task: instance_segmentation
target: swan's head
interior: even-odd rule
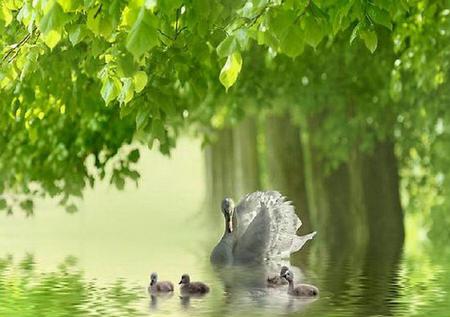
[[[294,278],[294,275],[292,271],[288,270],[283,274],[280,276],[283,277],[290,282],[292,282]]]
[[[187,274],[183,274],[179,283],[180,284],[189,284],[190,282],[190,276]]]
[[[283,277],[288,270],[289,272],[289,268],[286,266],[282,266],[280,272],[280,276]]]
[[[151,272],[150,281],[150,285],[153,285],[157,283],[157,277],[158,279],[157,273],[153,272],[152,274]]]
[[[223,199],[222,204],[222,211],[224,215],[226,222],[227,232],[231,233],[233,230],[233,217],[235,206],[234,202],[230,197],[229,199],[228,197]]]

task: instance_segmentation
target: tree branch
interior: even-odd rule
[[[11,45],[11,47],[5,54],[2,59],[2,63],[3,62],[8,59],[8,57],[12,54],[13,54],[11,58],[7,61],[10,62],[17,56],[17,55],[23,45],[28,42],[37,28],[35,25],[32,30],[32,32],[26,34],[18,43]]]
[[[295,24],[296,23],[304,16],[311,5],[312,1],[313,0],[309,0],[307,4],[303,10],[295,19],[293,23]]]

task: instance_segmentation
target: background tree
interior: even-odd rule
[[[1,190],[4,194],[0,204],[11,212],[15,202],[31,213],[33,195],[56,195],[72,211],[71,197],[80,196],[86,184],[93,184],[96,175],[107,176],[120,188],[128,176],[136,180],[138,175],[131,165],[139,159],[139,151],[121,153],[124,145],[137,140],[168,155],[181,132],[191,129],[204,136],[206,143],[222,130],[232,128],[231,135],[240,134],[234,124],[244,118],[267,113],[269,117],[256,120],[270,120],[271,111],[290,117],[292,128],[302,131],[296,150],[304,159],[305,173],[298,174],[308,193],[303,199],[312,222],[321,227],[336,218],[343,222],[340,228],[351,228],[355,222],[370,223],[369,237],[391,223],[402,233],[398,174],[402,179],[406,206],[422,201],[414,198],[425,188],[437,189],[430,194],[435,195],[447,183],[446,152],[448,134],[446,104],[448,100],[449,46],[449,2],[444,0],[414,1],[353,0],[349,1],[276,0],[195,1],[168,0],[159,2],[138,0],[88,1],[48,0],[33,1],[6,0],[2,2],[0,12],[0,40],[3,55],[0,71],[1,146],[0,163]],[[246,164],[236,153],[269,153],[255,147],[255,135],[227,150],[245,166],[275,167],[273,158],[267,163],[256,157]],[[266,168],[267,183],[283,183],[268,172]],[[280,144],[270,138],[277,133],[269,132],[265,139],[268,145]],[[264,182],[264,178],[251,185],[242,185],[238,191]],[[381,200],[387,204],[383,208],[370,206]],[[280,150],[272,147],[269,154]],[[335,233],[328,232],[331,241]]]

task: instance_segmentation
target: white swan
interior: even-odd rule
[[[316,232],[297,237],[296,232],[301,225],[301,221],[295,213],[294,207],[278,191],[268,191],[264,192],[255,192],[244,196],[235,208],[232,198],[225,198],[222,202],[222,210],[225,220],[225,231],[221,239],[211,253],[211,263],[224,265],[243,264],[258,264],[268,261],[289,257],[293,253],[301,249],[305,242],[313,238]]]

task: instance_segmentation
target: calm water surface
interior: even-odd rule
[[[41,201],[33,218],[26,219],[20,213],[10,217],[0,216],[0,316],[213,316],[373,316],[450,316],[450,248],[437,241],[429,241],[415,225],[413,219],[407,219],[407,237],[402,250],[385,251],[358,250],[341,246],[332,250],[321,244],[319,233],[314,241],[291,259],[296,269],[296,279],[317,285],[322,293],[317,300],[296,299],[287,295],[285,289],[266,289],[261,282],[272,269],[230,269],[223,271],[214,270],[209,263],[209,252],[221,235],[223,227],[219,211],[205,205],[207,194],[203,157],[196,142],[184,140],[180,144],[170,160],[155,153],[146,152],[141,163],[142,179],[138,189],[131,183],[123,193],[103,184],[86,193],[79,212],[73,215],[66,214],[51,201]],[[190,273],[192,280],[201,280],[211,285],[212,293],[200,298],[181,298],[177,289],[172,296],[150,297],[146,291],[149,275],[153,271],[157,271],[162,279],[177,283],[182,273]]]

